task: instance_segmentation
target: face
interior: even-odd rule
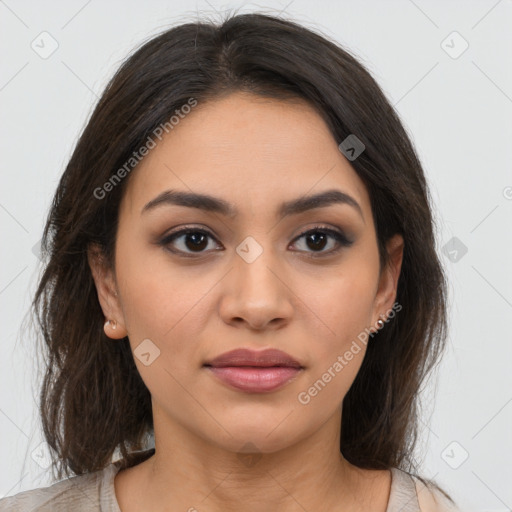
[[[249,441],[262,452],[273,452],[305,438],[334,416],[340,418],[342,401],[358,372],[366,352],[365,329],[375,330],[378,318],[386,319],[393,307],[402,255],[402,237],[396,236],[388,246],[392,263],[380,272],[378,248],[368,192],[319,115],[305,103],[279,101],[238,93],[216,101],[197,106],[151,151],[131,175],[120,208],[115,257],[115,274],[99,266],[90,255],[90,262],[105,317],[117,320],[118,329],[105,331],[112,339],[128,336],[138,370],[152,396],[155,436],[158,440],[157,424],[181,429],[208,443],[238,452]],[[267,378],[278,387],[266,388],[261,368],[241,375],[246,369],[227,375],[253,384],[243,390],[223,379],[230,370],[215,371],[204,365],[223,353],[241,348],[253,350],[279,349],[299,363],[301,369],[267,369]],[[223,201],[233,212],[192,207],[163,200],[146,205],[166,191],[208,195]],[[303,202],[304,198],[334,190],[334,201]],[[281,209],[297,200],[311,208]]]

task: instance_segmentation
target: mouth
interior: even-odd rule
[[[223,354],[203,365],[213,375],[222,382],[232,388],[249,393],[260,393],[271,392],[281,388],[295,378],[304,370],[303,366],[296,360],[284,352],[274,349],[269,349],[259,352],[247,349],[239,349]]]

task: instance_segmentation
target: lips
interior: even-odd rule
[[[277,366],[284,367],[301,368],[301,364],[286,353],[276,349],[269,349],[262,351],[255,351],[247,349],[238,349],[224,353],[207,363],[207,366],[217,367],[240,366],[265,367],[270,367]]]
[[[204,365],[215,377],[232,388],[251,393],[262,393],[277,390],[294,378],[303,370],[303,366],[296,360],[284,352],[276,349],[269,349],[262,351],[255,351],[247,349],[236,349],[222,354]]]

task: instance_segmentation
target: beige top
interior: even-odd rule
[[[120,468],[120,460],[110,464],[102,470],[87,474],[76,476],[56,483],[47,487],[24,491],[12,496],[0,500],[0,511],[21,512],[121,512],[115,495],[114,478]],[[460,510],[452,506],[439,492],[428,489],[417,479],[409,474],[397,468],[391,468],[392,478],[390,495],[386,512],[451,512]],[[155,449],[154,448],[141,452],[141,460],[145,460]]]

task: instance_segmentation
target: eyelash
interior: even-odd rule
[[[313,258],[323,257],[332,255],[340,251],[342,248],[349,247],[353,244],[353,241],[348,239],[342,232],[326,227],[318,226],[317,227],[304,231],[297,236],[294,240],[294,242],[307,235],[315,233],[320,233],[328,235],[338,243],[338,247],[326,252],[320,251],[314,252],[310,252],[308,257]],[[200,228],[190,227],[186,227],[165,236],[159,243],[159,245],[163,246],[172,253],[179,254],[180,256],[193,258],[200,257],[208,252],[208,251],[193,253],[187,253],[181,250],[169,249],[167,246],[176,239],[188,234],[195,234],[199,233],[208,236],[218,243],[217,239],[208,231]]]

